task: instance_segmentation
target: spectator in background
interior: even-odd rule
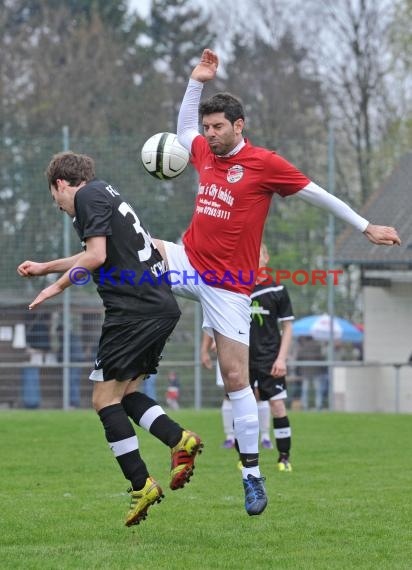
[[[363,356],[362,353],[362,343],[356,343],[344,342],[337,340],[334,344],[334,353],[336,361],[349,361],[362,360]]]
[[[153,400],[157,400],[156,384],[157,378],[157,373],[155,374],[151,374],[145,378],[145,379],[142,383],[140,388],[144,393],[147,396],[153,399]]]
[[[175,410],[179,409],[180,386],[180,382],[178,376],[175,371],[170,371],[168,374],[168,384],[166,394],[166,402],[168,407]]]
[[[301,406],[303,410],[309,410],[309,392],[312,385],[315,393],[315,406],[318,411],[322,410],[325,387],[325,378],[327,382],[327,366],[307,365],[300,365],[298,368],[298,373],[302,378]],[[303,336],[298,339],[297,361],[320,361],[325,360],[320,343],[310,336]]]
[[[24,407],[28,409],[35,409],[39,407],[41,403],[40,374],[41,365],[45,363],[45,356],[50,350],[50,340],[48,315],[41,313],[33,316],[27,326],[26,335],[27,350],[31,366],[22,369],[22,397]]]

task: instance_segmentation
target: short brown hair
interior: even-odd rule
[[[229,93],[225,92],[217,93],[208,99],[200,103],[199,108],[199,114],[202,120],[205,115],[209,115],[215,113],[224,113],[225,118],[230,121],[233,125],[235,121],[240,118],[244,120],[245,118],[243,106],[241,100]]]
[[[87,155],[79,154],[69,151],[63,152],[54,155],[47,168],[46,173],[49,189],[50,189],[52,185],[55,186],[58,179],[66,180],[70,186],[77,186],[83,182],[88,182],[95,178],[95,164],[93,159]]]

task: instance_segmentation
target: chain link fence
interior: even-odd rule
[[[92,384],[88,379],[94,361],[103,315],[102,305],[93,285],[70,288],[70,363],[63,362],[63,344],[64,302],[63,295],[53,298],[31,313],[27,310],[29,303],[43,287],[56,276],[26,279],[19,278],[16,271],[17,265],[26,259],[43,261],[64,256],[64,231],[63,216],[52,203],[44,172],[53,154],[61,151],[66,145],[63,135],[50,139],[36,137],[3,141],[0,148],[0,228],[3,253],[0,259],[0,407],[57,408],[63,405],[64,368],[68,373],[68,406],[90,407]],[[98,177],[108,181],[119,189],[124,199],[132,204],[151,236],[177,241],[188,224],[192,213],[195,193],[195,175],[189,168],[177,181],[161,182],[150,177],[143,169],[140,159],[140,150],[144,141],[137,136],[105,139],[71,139],[68,146],[76,152],[83,152],[95,158]],[[195,361],[195,339],[199,337],[199,316],[195,320],[196,303],[179,299],[182,317],[165,349],[156,384],[158,400],[165,402],[169,373],[175,372],[180,382],[181,406],[193,406],[196,401],[208,406],[216,405],[222,395],[213,382],[202,382],[204,392],[200,393],[200,363]],[[75,231],[70,230],[70,248],[73,253],[81,250]]]
[[[53,298],[31,313],[27,306],[40,290],[56,276],[22,279],[17,275],[16,268],[25,259],[43,261],[64,256],[63,216],[52,203],[44,172],[53,154],[60,151],[65,145],[63,134],[52,138],[4,139],[0,145],[0,228],[2,248],[0,259],[0,406],[10,407],[43,408],[76,407],[90,408],[92,383],[87,379],[94,361],[103,315],[101,302],[92,285],[70,288],[70,362],[64,362],[64,301],[63,296]],[[195,172],[189,167],[176,181],[161,182],[150,177],[144,170],[140,160],[140,150],[144,141],[138,137],[114,137],[107,139],[71,139],[68,146],[75,151],[87,153],[96,160],[97,175],[119,189],[122,197],[133,205],[146,228],[152,236],[174,241],[178,240],[190,221],[193,209],[196,184]],[[203,370],[199,361],[199,346],[201,334],[201,310],[193,301],[179,299],[182,317],[165,349],[156,383],[157,397],[161,403],[165,403],[170,373],[176,373],[180,384],[180,406],[220,406],[222,391],[215,384],[214,371]],[[307,227],[304,222],[296,230],[296,255],[292,258],[290,271],[301,269],[304,258],[313,259],[321,266],[325,263],[327,234],[324,227],[324,244],[303,237],[312,235],[313,217],[308,216]],[[327,301],[326,287],[318,287],[316,295],[308,296],[309,288],[286,282],[297,316],[311,313],[315,303],[325,308]],[[270,251],[276,251],[282,261],[282,240],[291,241],[285,232],[286,214],[278,228],[272,224],[264,230]],[[71,253],[81,250],[75,232],[70,230]],[[271,211],[280,214],[283,206],[276,201]],[[350,298],[346,298],[347,304],[355,302]],[[327,156],[327,144],[323,150]]]

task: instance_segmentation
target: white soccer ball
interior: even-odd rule
[[[189,161],[189,152],[177,141],[177,135],[169,132],[161,132],[150,137],[144,144],[141,152],[141,156],[144,167],[148,173],[157,178],[162,180],[167,179],[172,179],[180,175],[185,169]]]

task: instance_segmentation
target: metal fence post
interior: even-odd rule
[[[68,410],[70,406],[70,368],[68,364],[70,362],[71,352],[71,348],[70,344],[71,340],[70,335],[70,329],[71,325],[70,320],[70,313],[71,295],[70,286],[63,291],[63,409]],[[70,220],[69,216],[65,215],[63,221],[63,257],[70,257]],[[67,151],[69,148],[69,127],[64,125],[62,129],[63,143],[63,151]]]
[[[201,409],[202,405],[202,376],[200,358],[201,334],[201,326],[202,312],[200,303],[196,302],[195,304],[194,321],[194,394],[194,406],[196,410]]]

